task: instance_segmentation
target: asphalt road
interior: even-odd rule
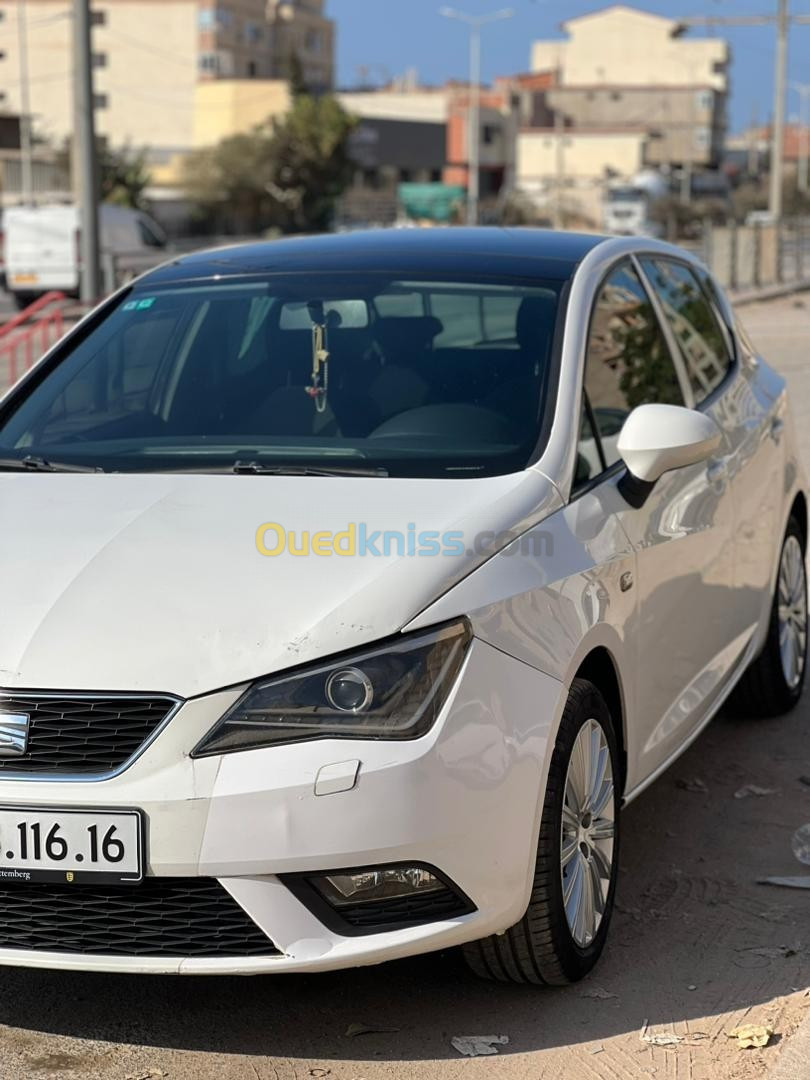
[[[455,1080],[462,1075],[522,1080],[643,1077],[724,1080],[765,1076],[806,1011],[810,930],[809,894],[757,885],[763,875],[800,873],[789,846],[793,831],[810,818],[810,749],[807,738],[810,698],[780,721],[738,721],[722,715],[666,775],[626,810],[617,911],[607,952],[595,976],[579,986],[553,991],[481,983],[467,973],[456,954],[441,954],[368,969],[325,975],[246,979],[194,979],[63,974],[7,968],[0,979],[0,1078],[44,1077],[191,1080],[302,1080],[309,1077],[350,1080]],[[781,301],[745,309],[744,318],[761,349],[789,376],[806,459],[810,464],[810,299]],[[509,1041],[498,1058],[461,1059],[449,1044],[452,1035],[507,1034]],[[740,1022],[770,1023],[777,1033],[767,1049],[740,1051],[726,1033]],[[644,1024],[647,1034],[675,1034],[683,1041],[659,1047],[639,1038]],[[747,783],[775,792],[762,797],[734,798]],[[348,1035],[351,1024],[375,1029],[365,1034]]]

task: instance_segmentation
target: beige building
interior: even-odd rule
[[[547,178],[557,176],[558,172],[571,185],[599,177],[606,167],[620,175],[630,175],[641,170],[644,164],[647,136],[644,131],[571,130],[563,133],[549,129],[545,130],[522,130],[517,137],[516,169],[519,186],[526,190],[539,188]]]
[[[724,40],[689,37],[683,23],[619,4],[564,22],[565,40],[538,42],[532,47],[533,70],[551,72],[556,86],[547,93],[547,105],[565,126],[586,129],[644,128],[648,135],[644,165],[710,167],[718,162],[725,134],[728,85],[729,46]]]
[[[95,24],[93,34],[98,132],[116,146],[126,142],[149,150],[153,164],[162,170],[187,149],[251,127],[286,106],[286,78],[292,51],[299,57],[304,77],[314,88],[331,87],[334,71],[334,26],[324,13],[324,0],[94,0]],[[73,130],[72,45],[68,0],[27,0],[30,85],[34,130],[57,143],[70,136]],[[0,0],[0,91],[3,109],[13,114],[21,111],[17,3]],[[233,88],[221,85],[234,79]]]
[[[201,82],[196,85],[195,98],[193,143],[195,148],[211,146],[236,132],[248,131],[266,122],[268,118],[281,116],[287,112],[290,102],[289,82],[281,80],[221,79]]]
[[[624,5],[615,5],[569,20],[562,25],[567,37],[562,41],[535,41],[532,52],[532,66],[534,71],[557,70],[560,85],[587,86],[610,84],[632,86],[686,86],[705,85],[723,93],[727,91],[728,44],[720,39],[685,37],[686,27],[680,22]]]

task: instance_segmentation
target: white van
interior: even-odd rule
[[[11,207],[4,211],[6,287],[21,308],[49,290],[58,290],[70,295],[78,295],[80,284],[80,238],[78,209],[68,204]],[[135,270],[140,271],[160,260],[160,253],[166,244],[166,238],[159,225],[143,212],[127,208],[103,205],[100,209],[101,254],[119,257],[132,256]],[[154,260],[149,260],[150,253],[156,256]]]

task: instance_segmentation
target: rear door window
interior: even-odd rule
[[[660,302],[683,356],[696,404],[706,399],[721,383],[730,369],[732,361],[727,338],[704,291],[692,270],[684,264],[670,259],[649,257],[640,260]]]

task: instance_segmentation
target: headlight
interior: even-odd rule
[[[459,672],[471,635],[466,620],[407,635],[371,648],[256,683],[241,697],[191,753],[198,757],[316,739],[331,738],[403,740],[416,738],[426,733],[435,722],[444,701]]]

